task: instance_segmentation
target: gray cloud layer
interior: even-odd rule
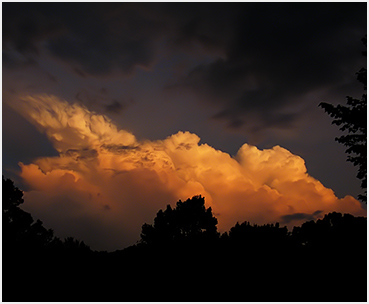
[[[348,71],[355,71],[360,65],[360,52],[364,47],[359,40],[365,35],[366,21],[366,4],[331,3],[327,4],[319,3],[270,3],[266,4],[247,4],[235,18],[232,26],[233,38],[228,45],[223,45],[226,57],[211,63],[197,66],[184,78],[184,84],[204,95],[204,98],[213,103],[219,103],[223,109],[213,116],[217,119],[226,120],[230,128],[239,128],[251,120],[253,129],[273,127],[290,127],[299,118],[301,109],[294,109],[295,104],[301,102],[301,97],[312,91],[326,87],[337,86],[347,81]]]

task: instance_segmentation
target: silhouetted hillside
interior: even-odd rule
[[[290,232],[279,224],[253,225],[248,222],[238,223],[227,232],[220,235],[217,230],[217,219],[213,216],[211,208],[205,208],[204,197],[196,196],[183,202],[179,201],[174,209],[168,205],[165,211],[159,210],[152,224],[143,224],[140,242],[135,245],[111,253],[93,251],[84,243],[72,238],[61,240],[55,237],[52,230],[45,229],[41,221],[34,221],[31,215],[20,208],[23,201],[23,193],[15,187],[12,181],[3,179],[3,301],[366,301],[367,266],[366,233],[366,218],[332,212],[320,220],[307,222]]]

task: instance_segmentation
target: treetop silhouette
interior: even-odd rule
[[[146,244],[160,244],[177,242],[183,240],[216,239],[219,235],[216,226],[218,222],[216,218],[213,216],[211,207],[206,208],[204,198],[200,196],[195,196],[183,202],[181,200],[177,202],[176,206],[173,210],[169,204],[165,211],[159,210],[154,220],[154,224],[152,225],[146,223],[142,226],[141,239],[141,243]]]
[[[41,221],[34,222],[31,215],[18,207],[23,203],[23,193],[13,183],[3,178],[3,301],[35,302],[70,301],[221,301],[281,301],[285,302],[308,301],[366,301],[366,239],[366,218],[333,212],[325,215],[323,219],[307,222],[289,232],[286,227],[281,227],[277,224],[256,225],[249,222],[237,223],[220,237],[217,228],[217,219],[213,216],[211,208],[206,208],[204,198],[200,196],[195,196],[183,202],[178,200],[175,209],[168,205],[165,210],[159,210],[152,225],[146,224],[142,225],[141,242],[125,249],[109,253],[93,251],[82,242],[70,237],[63,241],[53,236],[52,230],[44,228]],[[219,288],[213,293],[216,278],[227,278],[219,283]],[[319,275],[306,275],[306,269],[319,270]],[[309,293],[305,290],[318,291]]]
[[[30,213],[24,211],[19,206],[24,203],[23,196],[23,192],[13,185],[15,184],[9,179],[4,179],[3,175],[2,187],[3,186],[2,190],[3,206],[2,212],[3,226],[3,243],[7,250],[19,248],[30,247],[34,249],[38,249],[42,248],[51,242],[53,238],[53,230],[45,228],[40,220],[34,221]]]

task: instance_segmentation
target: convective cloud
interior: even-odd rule
[[[109,250],[121,249],[138,241],[142,223],[151,222],[159,209],[199,194],[205,197],[206,205],[211,207],[218,220],[218,231],[226,231],[237,222],[248,221],[259,224],[278,222],[292,227],[310,219],[322,217],[326,213],[334,211],[350,213],[357,216],[366,214],[360,203],[352,197],[337,198],[333,191],[308,174],[302,158],[279,146],[263,150],[245,143],[234,157],[206,144],[199,144],[200,138],[195,134],[181,131],[162,140],[150,141],[139,141],[129,131],[121,130],[107,117],[93,112],[78,104],[71,104],[53,95],[22,96],[12,104],[15,109],[47,136],[60,155],[53,157],[41,157],[28,164],[20,163],[22,177],[30,188],[25,194],[24,208],[43,221],[46,227],[53,228],[57,236],[64,237],[70,235],[83,240],[94,249]]]

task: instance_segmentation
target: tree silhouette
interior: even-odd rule
[[[3,274],[3,301],[36,301],[85,300],[83,289],[83,280],[88,282],[89,277],[90,261],[92,251],[84,243],[72,238],[67,238],[63,241],[53,236],[53,231],[44,227],[42,221],[38,220],[34,221],[31,214],[21,209],[20,205],[24,203],[22,191],[15,187],[13,181],[3,178],[2,185],[2,195],[3,203],[2,214]],[[61,285],[65,289],[61,295],[58,291]],[[75,286],[79,286],[81,290],[76,290]],[[68,283],[63,282],[68,277]]]
[[[366,245],[366,218],[362,217],[354,217],[353,215],[347,214],[342,215],[341,213],[334,212],[326,214],[323,219],[319,219],[316,221],[311,221],[303,223],[301,227],[294,227],[292,234],[292,239],[305,247],[314,249],[325,250],[329,252],[333,251],[348,254],[354,251],[365,251]]]
[[[286,226],[282,227],[279,226],[279,223],[273,224],[266,224],[261,226],[255,225],[251,225],[250,222],[243,222],[241,225],[237,222],[235,226],[231,228],[229,232],[229,237],[230,241],[236,244],[241,244],[250,248],[257,248],[263,250],[267,250],[271,248],[275,249],[277,247],[285,246],[288,240],[289,235],[288,230]]]
[[[3,178],[2,185],[3,187],[3,207],[2,211],[3,243],[5,251],[10,250],[18,250],[22,247],[37,249],[39,249],[45,246],[51,242],[53,238],[53,232],[51,229],[47,230],[40,220],[34,221],[30,213],[24,211],[18,206],[24,203],[23,196],[23,192],[14,186],[13,180]]]
[[[193,241],[198,240],[208,240],[217,238],[219,234],[217,231],[217,219],[213,216],[211,207],[205,209],[205,201],[203,197],[199,196],[195,196],[183,202],[178,200],[176,208],[172,209],[169,204],[165,211],[159,210],[154,220],[154,224],[152,225],[146,223],[142,226],[141,239],[141,243],[146,244],[165,244],[189,240]]]
[[[72,237],[68,237],[64,239],[63,245],[65,250],[68,251],[75,253],[81,253],[90,252],[91,250],[89,246],[87,245],[82,241],[77,240]]]
[[[349,214],[344,214],[333,212],[326,215],[321,219],[304,223],[301,227],[294,227],[291,238],[298,247],[295,251],[300,262],[295,265],[302,265],[301,260],[306,269],[314,269],[321,268],[319,275],[314,276],[314,284],[308,280],[305,285],[309,284],[314,288],[318,288],[318,286],[325,286],[325,291],[319,296],[311,297],[311,299],[326,301],[366,301],[367,273],[366,269],[367,251],[367,219],[363,217],[355,217]]]
[[[331,123],[340,126],[341,131],[347,131],[348,134],[335,138],[335,140],[347,147],[346,153],[349,154],[347,161],[352,162],[355,166],[359,166],[358,171],[357,178],[361,180],[361,188],[366,189],[367,187],[367,115],[367,96],[365,92],[360,99],[356,99],[347,95],[347,106],[338,105],[336,106],[324,102],[319,104],[330,116],[335,119]],[[363,68],[358,72],[356,73],[358,81],[364,85],[364,89],[366,92],[367,74],[367,68]],[[365,189],[364,193],[357,196],[362,201],[367,202],[366,191]],[[362,39],[362,40],[366,46],[366,37]],[[362,53],[366,56],[366,52]]]
[[[200,196],[177,202],[176,207],[159,210],[152,225],[146,224],[142,225],[141,242],[125,249],[109,253],[93,251],[82,242],[70,237],[63,241],[53,236],[52,230],[44,228],[41,221],[34,222],[31,215],[19,207],[23,202],[23,194],[13,183],[13,181],[3,179],[3,301],[33,302],[108,301],[265,301],[366,301],[366,218],[332,212],[320,220],[307,222],[290,232],[278,224],[252,225],[248,222],[238,223],[220,237],[217,231],[217,219],[213,216],[211,208],[206,208],[204,198]]]

